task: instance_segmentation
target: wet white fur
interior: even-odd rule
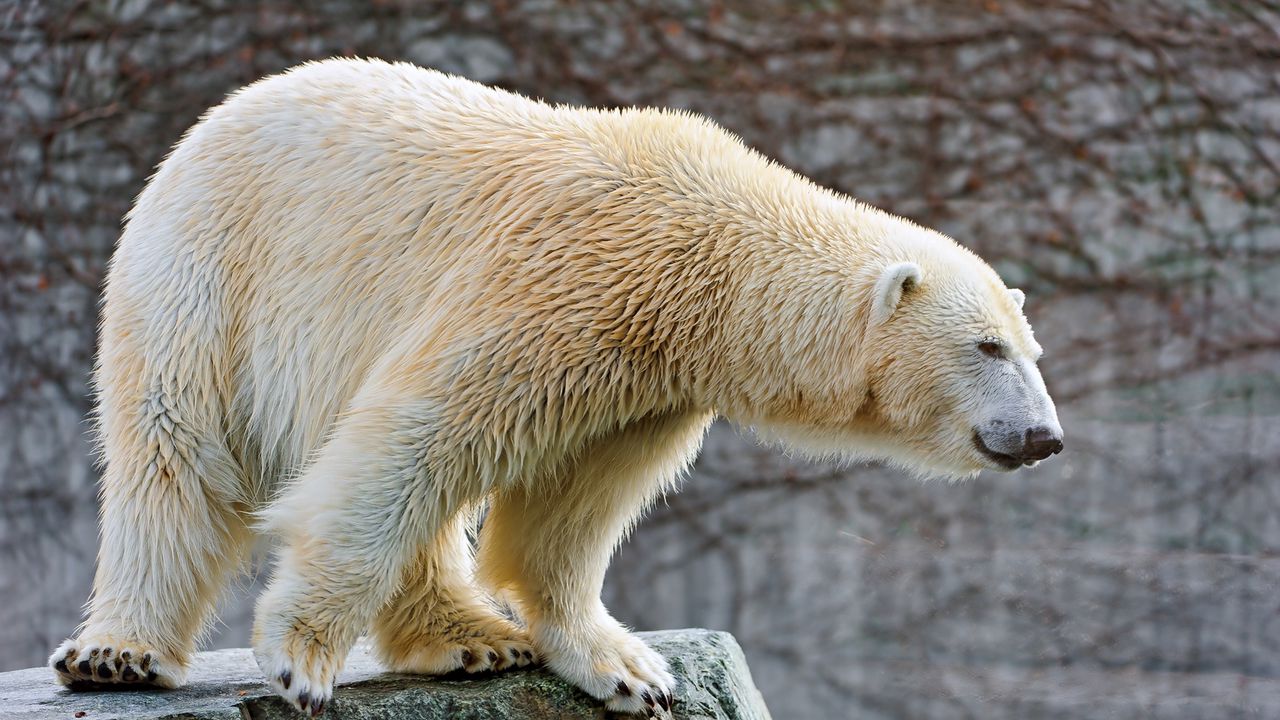
[[[103,451],[102,549],[87,623],[64,652],[108,642],[146,647],[165,659],[170,685],[180,682],[214,598],[258,532],[271,532],[281,543],[274,576],[258,608],[254,650],[269,679],[290,700],[326,698],[351,642],[371,627],[386,661],[399,669],[432,672],[461,666],[485,649],[535,646],[552,669],[622,712],[643,710],[642,693],[671,689],[665,663],[608,615],[598,595],[611,551],[654,496],[669,488],[695,456],[706,428],[717,413],[811,453],[888,459],[928,474],[967,475],[987,466],[969,442],[975,421],[1020,408],[973,348],[983,336],[1001,337],[1026,368],[1040,354],[1016,300],[984,262],[946,237],[817,186],[744,147],[737,138],[696,115],[654,110],[605,111],[553,106],[410,65],[336,59],[307,65],[241,90],[190,130],[139,197],[109,271],[97,378]],[[474,575],[513,602],[527,629],[503,623]],[[483,504],[489,504],[476,570],[465,534]]]

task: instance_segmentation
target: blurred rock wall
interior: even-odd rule
[[[1033,472],[985,476],[964,485],[924,483],[882,468],[838,468],[791,459],[718,425],[684,492],[660,505],[616,558],[605,594],[616,614],[641,628],[706,626],[735,632],[777,717],[1196,717],[1224,712],[1261,717],[1280,713],[1280,435],[1275,428],[1280,409],[1280,11],[1275,3],[883,0],[878,2],[751,3],[310,1],[298,3],[18,0],[0,6],[0,643],[0,670],[36,664],[78,623],[96,552],[95,477],[84,431],[99,285],[124,213],[156,163],[200,113],[236,87],[306,59],[343,54],[410,60],[551,100],[605,106],[665,105],[709,114],[766,154],[828,185],[947,232],[991,261],[1012,286],[1023,286],[1068,437],[1068,452]],[[216,645],[246,643],[249,609],[244,588],[229,598]]]

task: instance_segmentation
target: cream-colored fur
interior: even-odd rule
[[[609,555],[643,509],[689,465],[716,413],[816,453],[886,458],[929,473],[968,475],[990,465],[972,446],[975,416],[989,410],[1001,383],[972,348],[980,337],[996,337],[1027,364],[1039,354],[1016,300],[983,262],[945,237],[816,186],[748,149],[713,123],[687,114],[652,110],[605,111],[552,106],[414,66],[337,59],[311,64],[249,86],[206,115],[183,139],[137,200],[108,275],[97,383],[105,468],[99,569],[85,627],[50,658],[62,681],[181,683],[216,594],[258,531],[280,540],[274,575],[258,605],[254,644],[257,661],[278,691],[302,710],[318,713],[355,638],[369,628],[390,667],[417,672],[475,671],[527,664],[537,652],[552,669],[621,712],[669,706],[673,685],[664,661],[607,614],[598,597]],[[466,533],[486,501],[478,576],[514,604],[524,628],[503,618],[476,584]]]

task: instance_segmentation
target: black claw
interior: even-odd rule
[[[310,697],[307,692],[303,692],[299,694],[297,701],[300,707],[304,712],[308,710],[310,702]]]
[[[91,674],[92,667],[88,659],[80,661],[77,667],[80,673],[87,676]]]
[[[647,689],[642,691],[641,698],[650,708],[654,708],[655,702],[652,696]]]
[[[111,656],[113,649],[109,647],[102,649],[101,653],[103,658],[107,658]]]
[[[465,649],[461,652],[461,661],[464,666],[468,666],[472,664],[473,659],[473,655],[469,650]]]
[[[312,707],[312,715],[316,716],[320,715],[323,711],[326,703],[324,699],[319,699],[314,701]]]
[[[490,663],[496,663],[499,658],[498,654],[494,651],[490,650],[488,653],[488,656]]]
[[[97,673],[100,678],[105,679],[109,679],[112,675],[111,668],[106,662],[101,662],[97,668]]]
[[[157,679],[158,675],[154,670],[148,672],[146,678],[148,682],[153,682]]]
[[[628,685],[623,680],[619,680],[615,690],[616,693],[623,696],[630,696],[632,692]]]
[[[292,679],[291,672],[286,670],[279,677],[279,681],[285,690],[289,689]]]
[[[139,676],[132,666],[126,666],[122,673],[122,679],[126,682],[136,682],[139,678]]]
[[[667,696],[666,692],[658,692],[657,695],[657,700],[658,704],[662,707],[664,711],[670,709],[670,701]]]
[[[533,652],[526,650],[522,652],[525,659],[531,661],[533,660]]]
[[[144,654],[141,663],[141,670],[148,670],[153,660],[152,654],[148,652]]]
[[[132,653],[127,650],[121,652],[120,659],[127,663],[132,660]]]
[[[65,659],[57,661],[54,666],[56,670],[60,672],[65,674],[69,674],[69,670],[67,665]]]

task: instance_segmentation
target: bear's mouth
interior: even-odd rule
[[[976,430],[973,434],[973,443],[980,453],[993,462],[1002,469],[1009,471],[1016,470],[1024,464],[1023,460],[1011,455],[994,451],[987,446],[979,433]],[[1025,463],[1029,465],[1032,463]]]

